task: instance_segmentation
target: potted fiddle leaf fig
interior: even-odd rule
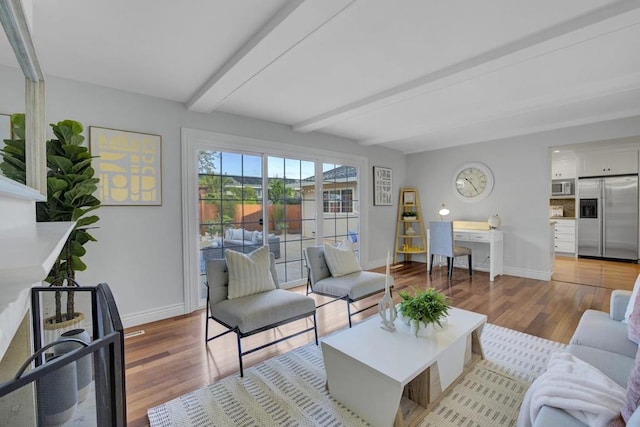
[[[86,265],[81,259],[86,253],[85,244],[96,239],[88,232],[99,219],[97,215],[87,215],[100,207],[100,201],[94,195],[99,181],[92,166],[92,157],[87,147],[82,145],[85,139],[82,135],[83,127],[81,123],[71,120],[65,120],[51,125],[55,137],[47,142],[47,202],[36,203],[36,217],[38,222],[67,221],[76,221],[75,226],[48,276],[45,280],[55,286],[63,286],[65,281],[69,285],[75,282],[76,271],[85,271]],[[45,319],[45,326],[70,322],[78,319],[82,314],[75,311],[74,291],[68,291],[65,310],[62,310],[61,292],[55,292],[55,315],[51,318]]]
[[[410,323],[417,338],[420,328],[425,328],[435,325],[442,326],[442,321],[448,314],[450,306],[445,295],[432,288],[424,290],[416,290],[412,296],[406,291],[398,292],[402,300],[399,305],[399,312],[406,321]]]

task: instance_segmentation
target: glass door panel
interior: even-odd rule
[[[315,201],[313,197],[315,193],[314,162],[288,158],[268,156],[268,207],[267,214],[270,231],[278,241],[281,249],[280,256],[276,260],[276,267],[280,283],[302,281],[306,276],[303,259],[302,248],[315,245]]]
[[[200,248],[200,279],[201,287],[199,295],[201,302],[206,298],[206,276],[205,265],[207,260],[224,258],[225,251],[232,250],[247,253],[261,246],[262,218],[262,156],[203,150],[198,153],[199,216]]]
[[[358,168],[352,166],[329,163],[323,163],[323,181],[322,190],[323,212],[323,235],[325,242],[337,243],[346,240],[350,241],[355,253],[359,258],[360,235],[359,231]]]

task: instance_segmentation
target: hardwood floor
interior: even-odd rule
[[[414,263],[399,266],[393,270],[396,290],[432,287],[447,292],[453,306],[486,314],[490,323],[560,342],[568,342],[583,312],[587,309],[608,311],[609,297],[613,289],[631,290],[640,270],[640,266],[634,264],[558,257],[551,282],[507,276],[498,276],[493,284],[489,282],[487,273],[475,272],[473,278],[469,278],[466,270],[455,269],[451,289],[447,284],[445,267],[435,269],[431,278],[427,276],[424,264]],[[229,375],[237,375],[238,367],[235,333],[204,344],[204,311],[131,328],[128,332],[144,330],[145,334],[125,339],[125,344],[128,426],[148,426],[145,410]],[[321,337],[348,326],[344,302],[337,302],[318,309],[318,330]],[[314,340],[313,333],[308,333],[244,357],[245,368]],[[301,320],[272,331],[266,332],[243,340],[243,347],[256,346],[303,327],[309,321]],[[354,317],[355,322],[375,314],[374,308]],[[357,304],[362,307],[379,301],[379,295]],[[212,322],[214,333],[223,329]],[[322,297],[314,296],[318,304],[326,300]],[[304,293],[303,287],[294,290]]]

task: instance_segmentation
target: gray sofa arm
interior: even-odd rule
[[[632,293],[631,291],[618,290],[614,290],[611,295],[610,300],[610,318],[613,320],[620,321],[624,320],[625,312],[630,298]]]

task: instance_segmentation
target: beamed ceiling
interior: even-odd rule
[[[188,110],[204,113],[219,111],[286,124],[299,133],[320,132],[350,138],[365,146],[381,145],[408,153],[579,126],[618,119],[640,117],[640,1],[582,0],[401,0],[186,0],[37,0],[33,2],[33,36],[45,74],[182,102]],[[0,44],[0,65],[17,66],[5,39]]]

